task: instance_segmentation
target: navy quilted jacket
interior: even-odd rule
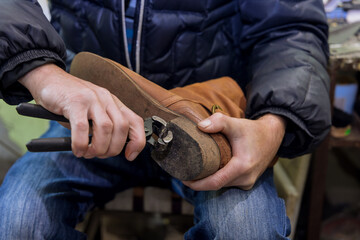
[[[330,125],[329,80],[326,70],[328,52],[326,19],[323,9],[322,0],[138,0],[134,34],[132,46],[136,47],[131,56],[127,50],[127,44],[125,40],[124,15],[125,4],[123,0],[51,0],[52,26],[44,16],[41,9],[35,0],[1,0],[0,5],[0,96],[9,103],[14,104],[32,98],[27,91],[16,80],[30,70],[45,63],[52,62],[65,68],[66,48],[75,53],[82,51],[90,51],[119,62],[131,68],[151,80],[166,88],[172,88],[223,76],[232,76],[246,92],[248,103],[246,114],[248,118],[254,119],[266,113],[281,114],[289,120],[286,136],[279,152],[280,156],[292,157],[309,152],[327,135]]]

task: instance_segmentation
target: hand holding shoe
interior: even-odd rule
[[[223,187],[238,187],[245,190],[251,189],[259,177],[272,162],[279,148],[285,133],[286,122],[282,117],[271,114],[267,114],[256,120],[251,120],[240,118],[232,118],[220,113],[216,113],[198,124],[198,127],[203,131],[209,133],[221,132],[226,135],[231,145],[233,155],[230,161],[222,168],[212,175],[200,180],[194,181],[184,181],[184,184],[193,189],[198,191],[217,190]]]

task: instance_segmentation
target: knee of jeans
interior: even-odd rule
[[[86,239],[85,234],[74,229],[75,223],[67,219],[62,213],[69,211],[64,211],[64,208],[60,208],[53,204],[45,203],[39,196],[28,196],[25,198],[13,196],[10,197],[11,194],[2,194],[0,190],[0,240],[4,239],[32,239],[36,240],[45,239]]]
[[[201,239],[195,237],[206,229],[209,238],[214,239],[285,239],[290,233],[290,224],[286,212],[284,201],[276,196],[272,196],[268,194],[259,193],[255,194],[249,191],[238,192],[240,190],[233,189],[231,190],[224,190],[213,195],[207,194],[201,202],[195,209],[195,226],[187,233],[188,239]]]
[[[217,218],[215,213],[211,215],[214,216],[209,218],[210,224],[213,228],[215,239],[270,239],[287,239],[287,237],[290,233],[290,223],[284,209],[271,209],[261,206],[254,208],[250,206],[244,208],[242,207],[230,209],[227,213],[219,214]]]
[[[0,229],[0,239],[35,239],[35,237],[42,239],[36,232],[41,231],[41,228],[45,228],[47,224],[46,219],[42,220],[43,216],[39,215],[39,211],[37,211],[36,207],[37,205],[31,199],[27,198],[12,196],[12,194],[6,194],[1,193],[0,198]]]

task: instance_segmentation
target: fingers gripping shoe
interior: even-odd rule
[[[198,129],[196,123],[208,117],[214,112],[220,111],[233,117],[243,117],[246,103],[244,95],[242,91],[235,81],[230,78],[226,77],[171,90],[167,90],[146,79],[127,68],[113,61],[88,52],[83,52],[76,55],[72,63],[70,73],[75,76],[107,89],[129,108],[144,119],[156,115],[168,122],[168,127],[173,133],[173,139],[165,152],[155,154],[151,157],[166,171],[171,175],[181,180],[194,180],[203,178],[212,174],[227,163],[231,157],[231,148],[226,138],[221,134],[206,134]]]

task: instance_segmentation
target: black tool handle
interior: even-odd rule
[[[34,139],[27,143],[26,146],[29,152],[44,152],[65,151],[71,151],[71,138],[69,137],[58,137],[56,138],[44,138]],[[91,136],[89,136],[89,143],[91,143]]]
[[[68,122],[70,121],[66,118],[64,116],[55,114],[47,110],[40,105],[36,104],[26,103],[20,103],[16,108],[17,112],[21,115],[26,116],[40,118],[51,120],[53,120],[63,122]]]
[[[59,138],[61,137],[57,138],[44,138],[34,139],[30,141],[30,142],[26,144],[28,151],[33,152],[42,152],[63,151],[71,151],[71,138],[69,137],[65,137]]]

